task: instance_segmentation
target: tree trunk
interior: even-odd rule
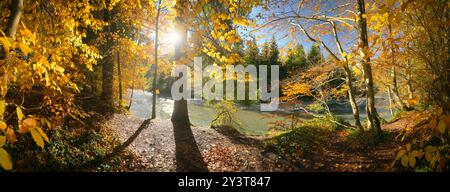
[[[348,66],[346,66],[344,67],[346,74],[346,83],[349,89],[348,90],[348,94],[350,105],[351,103],[352,112],[355,122],[355,126],[361,131],[363,131],[364,130],[362,126],[360,121],[359,110],[356,100],[355,95],[354,87],[352,82],[353,76],[352,72]]]
[[[394,98],[394,100],[397,104],[402,110],[407,110],[407,108],[405,104],[403,102],[399,94],[398,88],[397,77],[395,69],[395,67],[392,67],[391,71],[392,81],[392,87],[393,85],[392,91]]]
[[[353,84],[353,73],[350,67],[349,62],[348,56],[344,56],[343,59],[345,63],[344,68],[346,75],[346,83],[348,87],[348,93],[349,101],[351,105],[353,117],[354,117],[355,123],[356,128],[361,131],[364,131],[360,121],[359,109],[356,100],[355,94],[355,90]],[[329,22],[332,26],[333,30],[333,34],[336,42],[337,47],[341,55],[346,55],[348,54],[344,54],[344,50],[338,36],[337,30],[336,26],[334,22]]]
[[[12,0],[10,6],[10,11],[11,13],[8,19],[8,22],[5,31],[5,35],[10,38],[15,39],[15,35],[17,31],[19,24],[21,16],[22,16],[24,7],[23,6],[23,0]],[[1,48],[0,56],[0,60],[7,60],[9,53],[4,52],[3,48],[2,50]]]
[[[117,61],[118,73],[119,89],[119,107],[123,106],[122,105],[122,97],[123,99],[122,93],[123,95],[122,86],[122,77],[121,68],[120,57],[120,53],[121,52],[117,51]]]
[[[187,48],[187,29],[184,22],[183,13],[186,7],[187,1],[185,0],[177,0],[175,5],[177,14],[175,21],[175,29],[176,33],[180,36],[180,39],[176,42],[175,47],[175,61],[177,65],[184,64],[181,62],[182,58],[186,56],[185,52]],[[190,124],[188,113],[187,101],[183,97],[182,99],[174,101],[174,107],[171,119],[172,123],[176,123],[179,125],[184,125],[189,126]],[[182,87],[179,88],[182,89]]]
[[[158,3],[158,7],[156,17],[155,28],[155,32],[154,59],[154,73],[153,77],[152,94],[152,110],[151,119],[155,119],[156,117],[156,103],[157,91],[158,65],[158,44],[159,24],[159,19],[161,7],[161,0],[159,0]]]
[[[18,28],[21,16],[22,16],[24,7],[23,6],[23,0],[12,0],[10,8],[11,14],[9,18],[8,19],[7,27],[5,31],[7,37],[14,38]]]
[[[130,109],[132,104],[134,93],[134,82],[135,84],[134,80],[134,78],[132,82],[131,92],[129,104],[127,108],[129,111]]]
[[[390,115],[392,116],[393,115],[393,111],[392,107],[393,101],[391,94],[392,90],[391,92],[391,87],[389,86],[387,86],[387,92],[389,104]]]
[[[103,58],[101,62],[102,62],[102,99],[104,100],[104,104],[108,107],[113,107],[114,97],[113,81],[114,73],[114,60],[112,56],[111,49],[114,43],[113,42],[112,31],[114,23],[113,23],[105,27],[104,33],[106,33],[106,42],[101,48]],[[112,20],[110,11],[104,9],[103,15],[103,19],[107,22],[111,22]]]
[[[352,83],[352,79],[353,75],[349,67],[348,61],[348,57],[346,56],[344,57],[343,57],[345,64],[344,69],[346,73],[346,82],[348,87],[349,85],[349,93],[348,91],[349,99],[350,104],[351,102],[353,116],[355,121],[355,125],[359,130],[363,130],[363,129],[360,122],[359,115],[359,110],[357,106],[356,99],[354,93],[354,88]],[[302,25],[298,24],[293,24],[297,26],[298,26],[303,33],[312,41],[316,43],[321,44],[324,48],[330,55],[335,61],[340,62],[342,61],[337,55],[333,53],[329,47],[322,41],[318,40],[314,38],[304,29]],[[332,21],[327,22],[330,23],[332,27],[333,33],[333,35],[335,39],[337,47],[341,55],[344,55],[344,51],[340,42],[338,35],[336,26],[334,22]]]
[[[391,67],[392,85],[393,86],[392,91],[394,98],[394,100],[397,104],[402,110],[407,110],[407,108],[405,104],[403,102],[401,98],[399,93],[397,79],[396,70],[395,51],[395,46],[393,41],[392,39],[390,43],[391,55],[391,62],[392,68]],[[391,37],[393,39],[392,27],[391,23],[388,23],[389,37]]]
[[[381,128],[377,112],[375,107],[375,103],[373,81],[370,60],[369,50],[367,26],[365,8],[365,4],[364,0],[357,0],[358,6],[358,14],[359,20],[358,18],[359,36],[359,46],[361,59],[361,63],[363,67],[365,84],[366,84],[366,94],[367,104],[366,111],[368,118],[368,127],[373,130],[374,130],[377,135],[381,135]]]
[[[113,105],[113,97],[114,93],[113,92],[113,79],[114,67],[113,62],[111,56],[107,56],[103,59],[102,64],[102,97],[104,101],[104,102],[108,107],[112,107]]]
[[[407,68],[407,87],[408,95],[408,99],[413,99],[414,97],[414,93],[412,85],[412,79],[411,64],[409,59],[407,62],[406,70]]]

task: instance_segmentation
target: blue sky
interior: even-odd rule
[[[253,33],[254,36],[258,37],[257,42],[260,46],[266,41],[270,41],[271,37],[275,37],[279,48],[286,48],[289,43],[296,42],[302,44],[307,52],[313,44],[301,31],[297,31],[293,37],[287,34],[289,33],[286,25],[286,29],[282,29],[272,30],[269,28],[263,28],[258,30]],[[256,15],[261,14],[271,14],[271,12],[281,12],[291,10],[295,6],[294,4],[298,1],[291,1],[291,5],[285,5],[275,9],[273,9],[269,12],[260,7],[254,8],[250,16],[252,18],[256,18]],[[336,51],[335,43],[334,38],[330,35],[324,35],[320,37],[331,49],[332,51]],[[337,6],[335,1],[323,1],[320,7],[326,10]],[[344,49],[353,46],[354,42],[341,39]],[[304,8],[300,11],[302,15],[307,15],[312,13],[312,9]],[[320,47],[323,55],[327,56],[328,54],[322,49],[324,48]],[[241,31],[241,34],[249,34],[248,30],[246,31]],[[258,20],[257,24],[263,24],[264,21]],[[341,36],[345,34],[341,32],[339,35]],[[306,25],[303,26],[307,27]]]

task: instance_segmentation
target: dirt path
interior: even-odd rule
[[[253,144],[242,140],[232,139],[208,127],[204,127],[192,126],[192,132],[204,163],[206,163],[208,171],[275,171],[294,170],[294,168],[287,167],[278,161],[277,157],[262,155],[261,150]],[[131,145],[130,149],[134,152],[141,158],[148,169],[142,171],[180,171],[177,168],[177,146],[174,136],[174,130],[170,120],[163,120],[157,119],[151,121],[150,125],[141,133]],[[111,119],[107,121],[106,125],[114,129],[122,142],[132,135],[144,120],[123,114],[115,114]]]
[[[330,135],[327,142],[314,147],[311,153],[306,155],[294,163],[285,160],[276,154],[264,152],[259,140],[226,136],[209,127],[192,126],[192,138],[186,139],[194,142],[191,148],[184,143],[178,144],[172,123],[168,120],[155,119],[151,121],[150,125],[141,133],[131,145],[130,149],[141,158],[147,170],[141,171],[180,171],[199,170],[188,168],[201,164],[209,171],[386,171],[394,156],[399,145],[391,137],[372,147],[364,147],[369,145],[358,143],[353,143],[346,137],[345,133],[336,132]],[[134,133],[144,120],[124,114],[116,114],[108,120],[106,124],[118,133],[121,142],[125,141],[128,137]],[[384,131],[397,132],[405,126],[405,120],[401,119],[383,126]],[[183,161],[197,158],[200,163],[188,164],[180,170],[180,165],[187,163]]]

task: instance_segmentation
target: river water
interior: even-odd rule
[[[274,112],[261,112],[257,106],[253,106],[249,108],[240,107],[236,115],[237,120],[241,125],[243,133],[250,135],[263,135],[267,132],[270,122],[281,121],[289,121],[282,115],[287,113],[282,111]],[[215,112],[214,109],[197,101],[188,101],[188,107],[190,120],[193,125],[200,126],[209,126],[214,117]],[[141,90],[135,90],[134,92],[132,104],[129,111],[135,116],[141,118],[149,118],[151,114],[152,93]],[[156,111],[157,118],[164,119],[170,119],[173,108],[174,101],[170,99],[161,97],[157,97],[156,104]],[[338,116],[352,123],[353,123],[353,119],[350,106],[348,104],[344,105],[336,103],[330,104],[331,110]],[[380,115],[384,118],[391,117],[388,109],[387,111],[387,101],[382,97],[377,97],[377,109]],[[361,120],[365,120],[366,116],[364,110],[364,105],[360,105],[361,116]],[[128,89],[127,96],[129,96],[131,91]]]

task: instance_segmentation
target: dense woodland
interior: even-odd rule
[[[74,1],[54,0],[0,0],[0,172],[7,171],[448,171],[450,167],[450,111],[449,12],[450,2],[445,0],[222,0],[78,0]],[[204,63],[218,65],[224,70],[231,65],[280,65],[280,107],[289,112],[283,114],[285,120],[273,122],[267,134],[258,137],[246,135],[238,131],[237,111],[244,106],[258,105],[261,100],[224,100],[206,101],[215,111],[215,118],[201,134],[189,119],[189,100],[174,100],[170,122],[157,117],[157,96],[170,98],[171,84],[178,79],[171,76],[171,70],[176,65],[191,65],[195,57],[202,57]],[[171,137],[175,137],[174,158],[176,168],[158,169],[157,162],[144,162],[146,158],[159,158],[158,154],[140,152],[135,150],[140,140],[163,137],[168,129]],[[152,105],[146,106],[151,113],[145,120],[130,120],[134,93],[144,90],[151,92]],[[330,103],[346,103],[351,110],[352,122],[346,121],[330,108]],[[386,95],[391,118],[382,118],[377,111],[378,95]],[[128,126],[131,134],[121,138],[121,130]],[[170,144],[159,150],[173,150]]]

